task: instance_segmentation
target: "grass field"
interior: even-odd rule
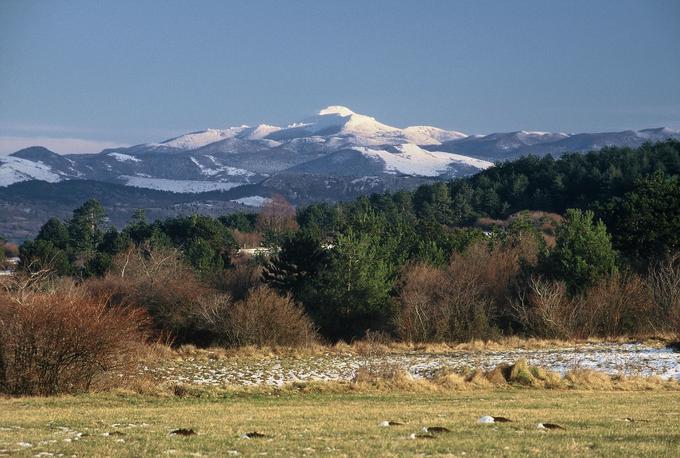
[[[346,456],[407,456],[430,455],[470,456],[677,456],[680,452],[680,393],[676,391],[585,391],[510,388],[443,393],[386,393],[374,392],[246,394],[231,393],[205,398],[158,397],[129,394],[99,394],[70,397],[0,399],[0,455],[27,456],[214,456],[245,455],[294,456],[313,455]],[[425,426],[445,426],[452,431],[430,439],[409,439],[409,435],[420,431]],[[481,415],[506,416],[512,423],[485,425],[477,423]],[[552,422],[564,426],[564,431],[541,431],[536,428],[538,422]],[[174,428],[192,428],[199,434],[189,437],[168,435]],[[268,436],[260,439],[241,439],[241,434],[255,430]],[[401,421],[405,425],[383,428],[378,426],[382,420]],[[625,421],[626,416],[638,421]]]

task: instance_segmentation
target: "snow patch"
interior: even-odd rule
[[[129,186],[181,193],[198,193],[219,190],[227,190],[240,185],[242,183],[235,183],[208,181],[184,180],[177,180],[123,175],[118,178],[125,180],[125,184]]]
[[[255,207],[262,207],[267,203],[271,201],[271,199],[256,195],[254,196],[250,196],[232,200],[234,202],[245,205]]]
[[[162,142],[162,145],[175,148],[192,150],[219,141],[236,137],[240,133],[249,128],[246,125],[238,127],[234,127],[223,130],[217,129],[208,129],[203,131],[195,132],[184,135]]]
[[[219,165],[215,157],[213,156],[207,156],[213,164],[217,166],[216,168],[207,167],[203,165],[194,157],[190,157],[190,159],[200,170],[202,175],[210,176],[214,176],[220,174],[224,174],[232,176],[240,176],[247,177],[254,176],[254,173],[244,169],[229,166]]]
[[[39,180],[53,183],[61,181],[63,177],[56,173],[47,165],[38,161],[37,162],[12,156],[0,157],[0,187],[8,186],[14,183],[32,180]]]
[[[113,152],[112,153],[108,153],[109,156],[114,157],[117,161],[122,162],[141,162],[141,160],[133,156],[132,156],[125,154]]]
[[[387,173],[432,177],[441,175],[447,171],[450,166],[457,165],[465,165],[482,170],[494,166],[490,162],[456,154],[443,152],[433,152],[425,150],[414,144],[403,144],[395,147],[396,152],[359,147],[354,148],[365,156],[380,160],[385,164],[385,169]]]

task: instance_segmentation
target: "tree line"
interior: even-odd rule
[[[50,269],[55,275],[86,279],[106,277],[132,249],[141,259],[152,259],[157,252],[171,249],[203,285],[245,301],[251,290],[269,298],[260,288],[265,287],[300,305],[322,337],[331,340],[362,338],[369,331],[407,340],[462,340],[514,333],[570,337],[579,332],[597,336],[642,332],[680,315],[680,293],[651,281],[662,270],[679,273],[677,254],[680,244],[680,141],[667,141],[636,148],[606,148],[599,152],[539,158],[531,156],[500,164],[471,177],[421,186],[415,190],[373,195],[338,204],[315,204],[295,210],[277,195],[259,215],[239,213],[216,218],[198,215],[148,222],[140,210],[122,231],[108,226],[102,205],[92,199],[75,210],[69,222],[51,218],[35,238],[22,244],[20,268],[27,271]],[[238,247],[247,241],[272,247],[272,256],[245,260],[238,256]],[[207,343],[217,338],[215,332],[192,332],[180,326],[173,330]]]

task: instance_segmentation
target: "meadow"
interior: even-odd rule
[[[262,392],[198,392],[185,397],[161,397],[120,392],[49,398],[0,399],[0,456],[306,456],[317,455],[340,456],[562,456],[676,456],[680,446],[680,400],[678,391],[616,391],[552,390],[529,388],[509,388],[442,392],[393,391],[338,391],[298,392],[291,390]],[[443,426],[451,431],[431,438],[411,438],[427,426]],[[504,416],[512,422],[480,425],[479,418],[485,415]],[[558,423],[564,430],[538,430],[538,422]],[[170,434],[177,428],[191,428],[197,435],[183,436]],[[255,431],[264,434],[262,438],[247,439],[242,435]],[[382,421],[396,421],[404,425],[380,427]]]

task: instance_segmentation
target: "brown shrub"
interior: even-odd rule
[[[641,335],[649,331],[649,316],[653,308],[647,288],[639,276],[627,273],[616,273],[587,290],[583,295],[575,297],[568,296],[564,283],[544,280],[534,277],[529,280],[526,290],[520,292],[517,299],[512,303],[515,317],[531,335],[542,337],[566,339],[570,338],[611,337],[623,335]]]
[[[508,292],[512,283],[520,273],[522,262],[535,265],[538,255],[539,247],[535,238],[527,235],[522,235],[507,243],[499,244],[491,248],[484,242],[479,242],[472,245],[462,254],[455,253],[450,260],[449,269],[454,276],[467,275],[477,278],[484,295],[492,299],[497,308],[502,309],[508,300]]]
[[[675,253],[651,269],[647,277],[647,284],[654,302],[655,308],[654,316],[656,324],[665,328],[675,334],[678,341],[680,341],[680,253]]]
[[[212,288],[197,278],[193,271],[183,263],[179,253],[174,250],[158,250],[145,253],[135,250],[131,250],[115,258],[112,269],[104,278],[87,280],[84,285],[93,296],[107,295],[112,303],[119,305],[136,305],[145,309],[152,318],[156,331],[162,336],[169,334],[175,344],[193,343],[200,346],[219,344],[231,346],[258,345],[286,345],[297,346],[312,343],[316,338],[316,332],[311,322],[300,307],[289,297],[278,296],[274,291],[259,285],[260,267],[253,264],[242,265],[226,271],[214,280],[219,289]]]
[[[316,341],[317,337],[316,331],[312,322],[303,311],[302,307],[295,303],[291,296],[282,297],[273,290],[263,285],[251,291],[246,299],[235,303],[229,308],[224,330],[227,342],[233,345],[242,346],[248,345],[269,346],[283,345],[288,346],[301,346],[308,345]]]
[[[538,255],[538,242],[533,236],[519,236],[512,240],[490,248],[486,242],[479,242],[472,245],[462,254],[454,253],[447,268],[441,269],[422,264],[408,266],[403,273],[400,295],[401,312],[397,320],[397,329],[402,338],[413,341],[465,341],[488,338],[494,333],[492,323],[496,318],[510,316],[510,292],[521,271],[522,262],[535,263]]]
[[[18,257],[19,255],[19,248],[17,244],[15,243],[10,242],[6,242],[2,248],[3,250],[4,248],[4,253],[7,258]]]
[[[183,261],[179,252],[172,249],[164,249],[143,251],[132,249],[115,257],[110,271],[105,277],[98,279],[90,279],[83,285],[95,296],[107,295],[113,305],[134,305],[144,308],[152,318],[156,331],[161,334],[170,334],[179,343],[191,341],[206,345],[210,343],[211,338],[210,331],[199,321],[196,310],[201,300],[214,294]]]
[[[588,289],[582,299],[581,313],[579,326],[581,337],[610,337],[622,335],[640,335],[646,333],[650,328],[650,317],[653,311],[652,299],[646,286],[638,275],[627,273],[617,273]]]
[[[565,283],[546,281],[533,276],[530,280],[526,291],[520,291],[516,300],[512,303],[515,319],[523,325],[530,334],[537,336],[552,338],[568,338],[573,336],[578,328],[579,303],[568,298]]]
[[[297,229],[298,225],[296,221],[296,213],[295,208],[282,194],[275,194],[271,196],[270,201],[265,204],[258,215],[256,223],[256,227],[259,232],[264,233],[269,231],[280,234],[289,231]]]
[[[483,296],[478,278],[474,269],[466,272],[460,272],[456,269],[440,269],[424,264],[415,264],[407,267],[403,274],[400,295],[400,312],[396,321],[396,327],[401,338],[410,341],[464,341],[487,337],[490,332],[488,315],[491,308],[491,302]]]
[[[33,291],[5,292],[0,297],[0,391],[18,395],[49,395],[87,391],[112,371],[124,371],[134,362],[140,346],[146,338],[147,315],[138,309],[126,307],[109,307],[105,298],[93,298],[74,286],[65,285],[48,292]]]
[[[261,284],[262,266],[256,263],[250,262],[237,265],[233,268],[222,271],[216,277],[213,282],[215,287],[219,290],[227,294],[234,300],[240,300],[246,297],[249,291],[257,287]]]

